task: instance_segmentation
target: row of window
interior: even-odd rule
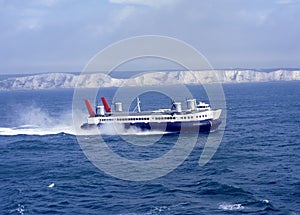
[[[191,116],[189,116],[185,117],[187,116],[182,117],[184,116],[180,117],[180,119],[192,119],[195,117]],[[196,118],[207,117],[207,115],[201,115],[203,116],[199,115],[200,116],[196,115]]]
[[[109,118],[103,118],[105,119],[100,119],[100,121],[145,121],[150,119],[148,118],[115,118],[117,119]],[[174,120],[177,118],[175,117],[156,117],[153,119],[158,120]],[[192,119],[195,117],[191,116],[181,116],[180,119]],[[207,115],[199,115],[198,117],[198,114],[195,118],[207,117]]]
[[[109,118],[103,118],[105,119],[100,119],[100,121],[142,121],[149,120],[149,118],[115,118],[117,119]]]
[[[158,120],[171,120],[171,119],[175,120],[177,118],[173,117],[156,117],[153,119]]]

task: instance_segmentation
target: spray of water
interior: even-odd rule
[[[30,106],[25,108],[23,107],[16,111],[18,113],[13,122],[13,126],[9,127],[0,127],[0,135],[48,135],[53,134],[64,133],[74,135],[119,135],[123,136],[140,135],[138,136],[147,135],[161,135],[167,133],[160,131],[143,131],[137,128],[131,128],[127,129],[122,125],[113,124],[104,126],[100,128],[96,127],[88,129],[83,129],[75,131],[74,126],[73,128],[72,113],[69,111],[64,111],[60,113],[55,115],[51,115],[48,111],[39,107],[35,105]],[[82,119],[82,123],[84,123],[87,116],[86,110],[84,111],[78,116]]]
[[[55,116],[50,115],[48,111],[36,106],[35,104],[30,106],[16,111],[17,113],[16,117],[12,120],[13,122],[11,127],[0,127],[0,135],[18,135],[22,134],[27,135],[45,135],[52,134],[65,133],[74,134],[74,131],[72,121],[72,117],[71,113],[63,112]]]

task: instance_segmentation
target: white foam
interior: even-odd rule
[[[24,215],[25,208],[24,205],[20,204],[18,204],[18,208],[15,209],[9,212],[14,213],[12,212],[17,211],[19,214]]]
[[[245,209],[243,208],[245,207],[240,204],[232,204],[226,203],[222,203],[219,205],[219,209],[232,211],[235,210],[240,210]]]
[[[0,135],[6,135],[10,136],[17,135],[46,135],[62,133],[75,134],[75,133],[71,126],[70,127],[66,126],[56,126],[52,127],[41,127],[23,128],[17,128],[13,127],[13,128],[0,127]]]
[[[52,183],[48,185],[49,188],[53,188],[55,185],[56,184]]]
[[[161,135],[170,133],[172,132],[156,131],[157,130],[144,131],[132,129],[124,129],[126,130],[116,132],[116,131],[99,128],[83,129],[75,131],[73,125],[66,125],[60,124],[62,125],[48,126],[23,125],[16,127],[0,127],[0,135],[12,136],[15,135],[47,135],[63,133],[74,135],[88,135],[86,136],[95,135],[121,135],[125,136],[132,135],[136,135],[140,136],[147,135],[145,136],[152,135]]]
[[[265,199],[264,198],[263,203],[269,204],[269,200]]]
[[[77,129],[76,134],[77,135],[88,135],[86,136],[93,135],[113,135],[128,136],[135,135],[140,136],[159,135],[169,134],[173,132],[169,132],[157,130],[142,130],[138,128],[134,127],[133,127],[126,129],[123,124],[110,123],[112,124],[107,124],[100,127],[95,127],[87,129]]]
[[[79,127],[76,130],[73,124],[72,113],[68,112],[62,113],[56,117],[52,116],[46,111],[34,106],[29,106],[31,107],[26,108],[21,111],[17,111],[18,115],[16,121],[11,123],[16,125],[9,127],[0,127],[0,135],[7,135],[11,136],[16,135],[50,135],[54,134],[63,133],[74,135],[121,135],[125,136],[130,135],[137,135],[141,136],[146,135],[160,135],[167,134],[168,132],[153,130],[148,131],[148,130],[143,131],[137,128],[133,128],[125,129],[123,125],[118,125],[114,124],[105,126],[98,128],[97,127],[89,129],[79,129],[80,125],[75,125]],[[82,113],[79,117],[83,120],[82,125],[86,117],[86,113]]]
[[[75,134],[73,127],[72,121],[72,117],[71,113],[67,112],[61,114],[55,117],[50,115],[47,111],[33,105],[17,111],[18,115],[17,115],[15,120],[10,123],[16,125],[9,127],[0,127],[0,135],[45,135],[62,133]]]

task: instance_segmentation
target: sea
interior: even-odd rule
[[[300,214],[300,82],[269,82],[262,83],[224,84],[223,88],[226,101],[226,126],[220,131],[216,131],[210,134],[200,134],[194,147],[184,161],[164,175],[145,180],[133,180],[117,177],[100,168],[87,156],[74,131],[72,112],[73,89],[10,91],[0,91],[0,214],[24,215],[31,214],[119,214],[128,215],[143,214],[147,215],[162,214],[284,214],[295,215]],[[100,134],[115,154],[137,162],[161,157],[174,147],[174,140],[178,140],[178,134],[153,134],[136,131],[124,137],[109,133]],[[223,135],[220,144],[211,158],[205,165],[199,165],[199,158],[204,148],[208,135],[219,135]],[[141,108],[161,107],[168,108],[169,103],[165,96],[157,96],[154,103],[153,96],[146,94],[141,97]],[[103,92],[110,102],[115,89],[107,88]],[[151,145],[139,145],[131,142],[146,142],[151,139],[156,141]],[[188,86],[191,91],[197,94],[198,86]],[[125,168],[112,163],[112,168]],[[189,142],[189,136],[184,136],[183,141]],[[88,139],[94,135],[82,135]]]

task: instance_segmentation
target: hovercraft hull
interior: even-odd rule
[[[207,133],[213,131],[217,129],[221,123],[221,122],[220,118],[215,120],[194,121],[192,122],[173,122],[159,123],[155,122],[147,123],[143,122],[131,123],[122,123],[121,125],[126,129],[130,129],[132,128],[137,129],[143,131],[151,131],[151,130],[167,132],[177,133],[182,132],[194,132]],[[111,123],[106,123],[90,124],[86,123],[81,126],[81,128],[86,129],[94,128],[97,127],[101,130],[102,127],[107,126],[115,126],[115,124]]]

